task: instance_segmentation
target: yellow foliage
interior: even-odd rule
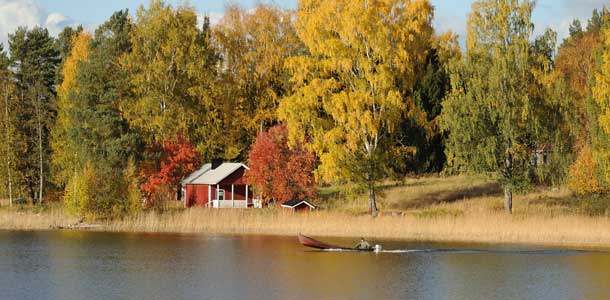
[[[293,75],[291,81],[298,87],[293,95],[282,100],[278,113],[281,119],[288,124],[290,141],[306,140],[320,158],[321,164],[316,173],[320,180],[330,182],[340,180],[374,182],[391,152],[398,153],[388,141],[403,118],[414,115],[410,110],[416,105],[410,105],[410,99],[404,99],[400,89],[409,90],[416,80],[416,66],[425,60],[432,38],[431,22],[433,9],[428,0],[389,0],[365,1],[327,0],[329,1],[305,0],[299,2],[296,25],[297,33],[309,51],[309,54],[288,59],[287,66]]]
[[[74,88],[75,84],[78,62],[87,60],[89,53],[89,45],[92,39],[92,35],[86,32],[82,32],[72,37],[72,49],[70,54],[64,63],[62,71],[63,77],[62,85],[58,89],[59,98],[65,97],[70,90]]]
[[[584,147],[579,154],[578,158],[570,168],[569,171],[568,185],[571,190],[579,194],[596,193],[602,192],[604,190],[598,179],[596,171],[598,169],[598,165],[595,160],[592,152],[589,147]]]
[[[164,140],[189,131],[194,124],[208,124],[197,120],[197,108],[203,109],[204,101],[210,100],[204,91],[209,85],[206,75],[210,72],[206,66],[206,55],[201,38],[201,33],[197,27],[197,15],[192,7],[182,6],[175,9],[159,0],[153,0],[148,8],[141,7],[136,14],[136,23],[130,34],[132,50],[121,58],[121,66],[129,75],[133,98],[123,102],[121,110],[131,126],[139,130],[150,141],[154,139]]]
[[[94,205],[95,193],[94,188],[97,183],[95,182],[96,175],[93,169],[90,165],[86,165],[83,170],[73,175],[66,186],[66,191],[64,199],[64,202],[68,212],[74,216],[85,217],[88,212],[94,211],[93,207]]]
[[[52,163],[55,173],[55,181],[60,184],[65,184],[73,174],[76,159],[70,148],[76,145],[69,145],[67,134],[68,130],[73,127],[75,122],[70,116],[69,112],[75,105],[69,94],[77,92],[76,87],[76,81],[79,63],[87,60],[89,55],[89,46],[92,39],[92,35],[86,32],[82,32],[72,38],[72,49],[64,64],[62,69],[63,79],[62,83],[58,89],[57,112],[57,116],[54,127],[52,131],[51,144],[53,151]]]
[[[602,111],[602,113],[599,118],[600,125],[606,133],[610,135],[610,28],[606,28],[602,34],[603,36],[603,44],[604,50],[602,56],[603,61],[599,70],[595,76],[595,84],[593,88],[593,94],[595,99]]]

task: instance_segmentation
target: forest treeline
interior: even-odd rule
[[[256,189],[273,194],[273,186],[282,186],[281,197],[312,196],[312,182],[342,184],[348,192],[369,192],[369,212],[376,213],[376,183],[387,178],[401,178],[408,174],[473,172],[494,175],[504,187],[506,210],[512,210],[512,193],[536,185],[565,185],[580,194],[603,194],[610,191],[610,16],[606,7],[595,10],[587,22],[573,21],[569,36],[559,43],[556,32],[550,29],[535,37],[532,20],[533,0],[475,1],[468,16],[466,41],[463,49],[452,32],[436,32],[432,26],[434,9],[428,0],[381,0],[356,2],[344,0],[300,0],[295,12],[261,4],[251,11],[230,4],[216,25],[206,17],[201,22],[193,6],[173,7],[160,0],[153,0],[132,16],[126,10],[116,12],[93,32],[67,27],[55,39],[43,28],[20,28],[10,35],[6,51],[0,43],[1,150],[1,194],[8,199],[26,198],[36,202],[63,200],[74,214],[114,217],[138,212],[144,198],[148,207],[175,195],[179,180],[205,162],[217,158],[276,166],[275,171],[256,165],[261,177],[251,179]],[[290,169],[291,177],[273,175]]]

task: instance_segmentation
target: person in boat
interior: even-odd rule
[[[360,250],[369,250],[371,249],[371,245],[362,237],[359,243],[356,244],[354,248]]]

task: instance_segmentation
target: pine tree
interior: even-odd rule
[[[132,174],[126,175],[123,170],[129,166],[130,159],[137,156],[140,143],[137,134],[130,129],[120,110],[123,97],[129,94],[129,86],[126,81],[127,76],[119,64],[119,59],[130,50],[129,33],[132,27],[127,11],[120,11],[113,14],[110,19],[99,27],[90,41],[86,34],[82,34],[75,44],[65,66],[69,71],[74,65],[74,70],[64,73],[65,77],[60,90],[60,96],[65,98],[60,111],[65,140],[59,140],[69,147],[58,147],[56,155],[61,182],[65,182],[67,191],[66,202],[72,212],[81,216],[102,217],[118,217],[131,211],[134,194],[131,184],[134,179]],[[87,199],[69,198],[82,193]]]
[[[24,185],[31,199],[41,202],[43,197],[45,182],[50,182],[48,169],[50,154],[49,133],[55,117],[54,104],[54,85],[57,66],[60,61],[59,52],[56,48],[54,39],[50,36],[47,30],[36,26],[32,31],[21,27],[13,34],[9,35],[10,61],[11,68],[14,72],[14,79],[18,88],[19,105],[15,107],[14,112],[16,119],[15,130],[21,134],[22,138],[16,138],[15,143],[22,143],[25,147],[20,147],[16,164],[19,173],[20,184]]]

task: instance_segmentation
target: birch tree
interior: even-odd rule
[[[504,188],[505,208],[507,212],[512,213],[512,201],[513,191],[527,181],[526,175],[532,154],[533,137],[535,130],[536,108],[537,102],[532,100],[528,94],[532,80],[530,65],[530,37],[534,28],[530,18],[535,2],[514,0],[482,0],[473,3],[471,12],[468,17],[466,53],[464,59],[458,62],[451,72],[452,90],[443,105],[442,127],[449,132],[446,151],[449,165],[459,170],[497,173]]]
[[[402,119],[408,117],[414,106],[411,99],[403,97],[397,85],[407,89],[414,85],[416,74],[414,66],[424,61],[432,34],[431,22],[434,10],[427,0],[364,0],[358,1],[336,0],[304,0],[299,2],[296,25],[297,33],[310,54],[292,58],[286,63],[292,73],[292,81],[296,87],[292,95],[282,99],[279,110],[280,119],[285,120],[289,130],[289,139],[294,143],[298,141],[304,142],[320,159],[320,164],[316,171],[317,178],[324,182],[347,182],[353,187],[368,189],[368,211],[375,216],[377,212],[375,184],[388,173],[388,164],[397,153],[403,153],[398,145],[392,140]]]
[[[200,132],[214,126],[214,123],[205,118],[212,117],[218,114],[211,106],[214,100],[214,66],[208,64],[209,55],[206,51],[206,36],[197,27],[197,15],[192,7],[184,6],[174,8],[159,0],[153,0],[148,8],[142,7],[138,10],[134,28],[130,33],[131,51],[121,59],[121,66],[128,76],[131,89],[131,96],[126,98],[122,105],[122,111],[132,127],[138,130],[149,145],[171,139],[182,134],[190,140]],[[223,103],[214,103],[219,106]]]

